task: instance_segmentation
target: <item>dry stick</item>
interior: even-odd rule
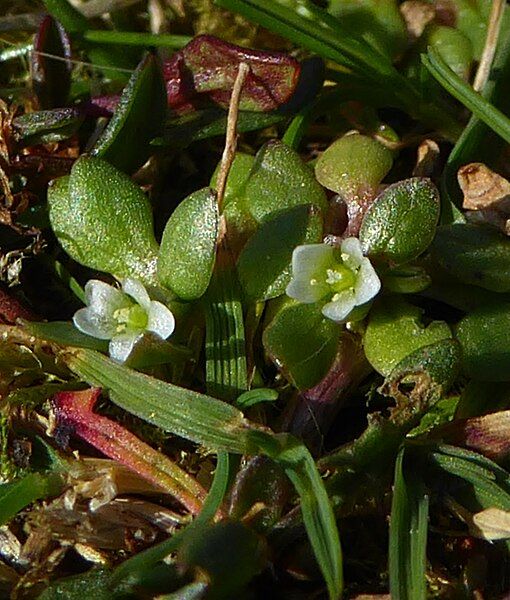
[[[505,5],[505,0],[493,0],[489,20],[486,39],[480,62],[476,74],[473,85],[475,91],[480,92],[484,87],[489,77],[498,42]]]
[[[239,66],[238,73],[234,84],[230,101],[227,122],[225,145],[221,161],[220,169],[217,180],[216,192],[219,212],[221,212],[228,176],[230,170],[234,159],[237,145],[237,124],[238,118],[240,97],[244,83],[249,72],[249,64],[242,62]]]

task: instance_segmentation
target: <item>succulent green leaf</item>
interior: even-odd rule
[[[68,138],[78,130],[84,120],[84,116],[75,108],[60,108],[58,109],[30,112],[15,118],[13,121],[13,129],[16,142],[23,147],[43,143],[52,143],[64,140]]]
[[[223,202],[226,209],[230,202],[241,196],[245,185],[249,177],[252,168],[255,162],[255,157],[246,153],[237,152],[234,159],[228,174]],[[210,185],[213,189],[217,189],[217,180],[221,166],[220,162],[212,176]]]
[[[446,226],[439,227],[431,249],[434,258],[450,275],[465,283],[478,286],[496,292],[510,292],[510,239],[495,229],[485,226],[470,224],[454,224]]]
[[[396,293],[418,293],[426,289],[431,284],[431,278],[426,271],[422,267],[409,265],[394,268],[387,271],[382,275],[383,287],[385,290]]]
[[[171,216],[168,221],[163,234],[158,261],[158,277],[162,285],[168,288],[181,298],[189,301],[197,299],[204,294],[209,284],[214,266],[219,223],[218,209],[215,192],[210,188],[204,188],[193,193],[182,201]]]
[[[456,332],[456,336],[461,346],[462,354],[463,369],[467,376],[473,379],[481,381],[510,381],[510,338],[508,334],[510,326],[510,303],[503,303],[495,305],[483,307],[467,315],[459,322]]]
[[[391,169],[393,162],[392,152],[375,139],[356,133],[352,133],[343,136],[328,147],[319,158],[315,167],[315,173],[318,181],[325,187],[345,197],[357,197],[375,193],[377,187]]]
[[[263,337],[264,348],[273,361],[279,366],[283,372],[299,389],[306,390],[317,384],[327,373],[332,364],[337,353],[342,326],[323,316],[318,304],[300,304],[290,303],[282,308],[276,315],[264,332]]]
[[[456,28],[446,26],[434,25],[427,28],[426,45],[434,48],[450,68],[461,78],[466,79],[469,77],[470,68],[473,60],[473,48],[469,38]]]
[[[372,258],[377,258],[398,264],[409,262],[424,252],[433,240],[440,210],[439,194],[435,186],[428,178],[412,178],[391,185],[378,196],[367,212],[362,223],[359,236],[364,252]]]
[[[103,133],[92,150],[92,155],[99,157],[109,162],[122,171],[132,173],[142,166],[152,153],[151,140],[161,133],[167,108],[167,96],[160,64],[156,56],[152,54],[148,54],[139,65],[131,77],[124,89],[114,114]]]
[[[220,108],[209,108],[171,117],[166,122],[162,136],[153,141],[153,145],[179,147],[183,148],[197,141],[224,135],[227,127],[227,111]],[[238,111],[237,129],[239,133],[263,129],[277,124],[286,118],[285,114],[277,112],[266,113],[245,111]]]
[[[244,189],[244,204],[247,210],[259,224],[279,211],[303,204],[309,205],[313,204],[323,211],[327,209],[327,203],[325,193],[315,179],[313,173],[296,152],[281,142],[274,140],[269,142],[259,150]]]
[[[388,377],[388,381],[395,381],[408,375],[412,377],[416,375],[424,374],[430,377],[431,384],[437,386],[441,387],[443,391],[449,389],[455,380],[460,370],[460,347],[456,340],[452,339],[444,339],[429,345],[423,346],[415,350],[402,359],[393,369]]]
[[[394,296],[380,300],[372,309],[364,338],[364,346],[366,357],[375,370],[386,376],[406,357],[420,348],[452,337],[450,329],[444,321],[434,321],[426,327],[421,324],[421,309],[409,304],[397,296]]]
[[[125,175],[103,160],[82,155],[74,164],[70,175],[55,181],[48,192],[51,225],[58,240],[71,257],[85,266],[110,273],[120,278],[132,277],[150,285],[155,283],[157,244],[154,237],[151,207],[145,194]]]
[[[322,220],[320,211],[312,206],[301,205],[280,212],[273,218],[266,220],[249,240],[241,253],[238,263],[238,271],[240,280],[247,298],[253,301],[264,301],[283,294],[291,278],[291,261],[294,248],[299,245],[306,244],[319,243],[322,238]]]

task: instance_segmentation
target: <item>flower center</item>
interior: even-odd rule
[[[135,304],[130,307],[119,309],[114,312],[113,316],[117,323],[116,329],[118,333],[128,330],[146,329],[148,322],[148,317],[146,312],[143,307],[137,304]]]
[[[356,274],[350,269],[344,265],[337,263],[334,268],[327,269],[326,274],[326,283],[328,283],[335,294],[354,287],[356,282]]]

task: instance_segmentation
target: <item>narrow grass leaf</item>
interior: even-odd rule
[[[426,561],[426,549],[428,525],[428,498],[423,483],[415,472],[405,466],[406,449],[402,448],[396,460],[390,526],[389,549],[389,569],[391,597],[401,600],[426,600],[426,579],[425,575]]]
[[[510,143],[510,119],[506,116],[478,93],[474,91],[471,87],[449,68],[438,52],[430,50],[427,55],[422,55],[422,61],[424,65],[431,74],[445,89],[449,93],[460,102],[494,131],[506,141]]]

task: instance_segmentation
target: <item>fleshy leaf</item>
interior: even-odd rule
[[[510,326],[510,304],[504,303],[491,306],[487,306],[474,311],[463,318],[457,326],[456,336],[462,348],[463,370],[468,377],[481,381],[510,381],[510,371],[508,367],[510,359],[510,338],[508,334]]]
[[[465,283],[478,286],[496,292],[510,292],[510,239],[493,228],[472,224],[454,224],[447,226],[439,227],[431,248],[434,259],[451,275]]]
[[[392,184],[377,197],[364,216],[359,235],[364,253],[372,257],[398,264],[409,262],[424,252],[433,240],[440,210],[439,194],[433,183],[425,178],[413,178]]]
[[[311,388],[322,380],[330,368],[336,356],[342,326],[323,316],[317,304],[299,304],[293,303],[280,310],[265,330],[263,336],[263,342],[265,350],[272,359],[299,389],[305,390]]]
[[[69,255],[85,266],[110,273],[120,278],[131,277],[142,280],[145,284],[155,284],[157,245],[154,237],[151,207],[145,194],[125,175],[103,160],[93,157],[83,156],[76,161],[69,176],[55,181],[48,191],[51,224],[57,238]]]
[[[72,66],[70,60],[57,60],[71,58],[70,40],[61,24],[49,15],[42,20],[34,40],[34,50],[31,55],[31,71],[32,87],[38,99],[40,108],[46,109],[65,106],[70,91]],[[48,55],[56,56],[55,59]]]
[[[263,111],[274,110],[289,100],[298,81],[300,70],[300,63],[286,54],[257,51],[233,45],[209,35],[202,35],[195,38],[181,50],[173,55],[171,59],[165,63],[164,69],[169,105],[177,109],[183,108],[204,95],[224,107],[228,106],[232,88],[241,62],[246,62],[251,68],[243,88],[240,103],[240,110]]]
[[[322,236],[322,219],[319,211],[313,206],[302,205],[279,212],[275,217],[264,222],[251,238],[243,249],[239,258],[238,267],[239,276],[245,293],[249,300],[261,301],[276,297],[284,293],[285,289],[291,278],[291,261],[294,248],[302,244],[320,243]]]
[[[78,130],[84,119],[84,117],[79,108],[59,108],[59,109],[30,112],[15,118],[13,121],[14,136],[18,144],[23,147],[43,143],[54,143],[68,138]]]
[[[317,182],[310,168],[303,162],[298,153],[280,141],[272,140],[266,144],[259,150],[244,189],[243,198],[245,208],[259,224],[278,211],[301,205],[314,205],[323,211],[327,209],[326,197],[321,187]]]
[[[356,198],[375,194],[377,187],[391,169],[393,162],[392,152],[376,140],[358,133],[350,133],[337,140],[326,149],[316,163],[315,170],[317,180],[325,187],[343,196]]]
[[[397,297],[393,296],[380,301],[373,307],[364,337],[364,347],[367,358],[373,367],[383,375],[389,375],[395,366],[399,364],[404,358],[420,348],[452,337],[451,331],[446,323],[442,321],[434,321],[425,328],[420,322],[422,310]]]
[[[159,61],[153,54],[148,54],[141,62],[124,89],[114,114],[108,125],[92,150],[92,154],[106,160],[122,171],[129,173],[136,171],[148,158],[152,152],[150,141],[161,133],[166,112],[166,94]]]
[[[182,299],[191,301],[201,297],[205,292],[209,284],[214,265],[219,223],[218,207],[214,191],[210,188],[204,188],[193,193],[182,201],[170,217],[165,228],[162,239],[158,262],[158,277],[162,285],[170,289]]]

